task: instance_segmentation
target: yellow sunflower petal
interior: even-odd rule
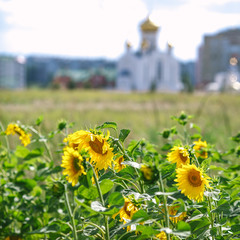
[[[184,165],[180,168],[176,169],[176,174],[177,172],[176,179],[177,184],[179,191],[180,189],[182,193],[189,198],[189,199],[199,201],[197,202],[203,201],[203,197],[205,189],[205,187],[209,187],[209,180],[210,178],[205,174],[203,174],[202,170],[197,167],[194,165]]]

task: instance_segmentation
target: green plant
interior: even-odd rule
[[[127,141],[131,130],[127,129],[119,129],[115,122],[106,122],[92,129],[74,131],[71,124],[63,120],[58,122],[56,129],[45,135],[41,134],[42,117],[38,118],[33,125],[24,125],[20,122],[14,123],[18,126],[16,134],[10,137],[6,127],[1,126],[0,150],[0,230],[0,239],[7,239],[14,236],[20,239],[127,239],[213,239],[217,240],[232,239],[240,239],[240,213],[239,176],[240,166],[236,162],[240,155],[240,133],[236,133],[231,139],[233,147],[223,152],[219,150],[212,144],[206,142],[199,126],[192,122],[193,117],[182,112],[179,116],[172,116],[175,125],[161,131],[159,135],[162,139],[163,144],[159,147],[144,139]],[[31,136],[31,144],[21,145],[21,134]],[[51,149],[49,143],[57,136],[61,141]],[[20,144],[13,148],[9,141],[13,139]]]

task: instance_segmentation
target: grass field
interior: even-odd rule
[[[164,129],[172,126],[176,124],[170,117],[174,115],[177,116],[183,111],[195,117],[191,120],[201,128],[203,137],[210,143],[216,144],[218,148],[225,150],[231,144],[229,140],[230,137],[240,132],[240,95],[196,93],[192,94],[182,93],[175,94],[159,93],[123,93],[112,91],[80,90],[67,91],[39,90],[28,90],[14,91],[0,90],[0,120],[5,127],[9,122],[20,120],[23,124],[33,124],[39,116],[43,116],[44,120],[41,128],[42,132],[48,132],[55,129],[59,120],[64,119],[70,122],[75,122],[73,130],[92,128],[107,121],[113,121],[117,123],[120,129],[125,128],[130,129],[131,133],[128,139],[136,139],[145,138],[157,144],[161,141],[161,137],[158,133]]]

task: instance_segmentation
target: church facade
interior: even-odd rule
[[[153,90],[160,91],[173,92],[180,91],[183,87],[180,78],[180,66],[177,60],[173,55],[172,51],[172,47],[169,43],[165,52],[159,51],[157,44],[157,39],[159,27],[152,22],[149,17],[140,25],[141,29],[141,44],[139,48],[136,52],[132,51],[130,43],[126,42],[126,51],[119,60],[117,66],[117,79],[116,86],[118,90],[125,91],[148,91]]]

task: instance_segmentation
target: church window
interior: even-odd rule
[[[119,72],[119,76],[123,77],[127,77],[131,76],[131,72],[127,69],[123,69]]]

